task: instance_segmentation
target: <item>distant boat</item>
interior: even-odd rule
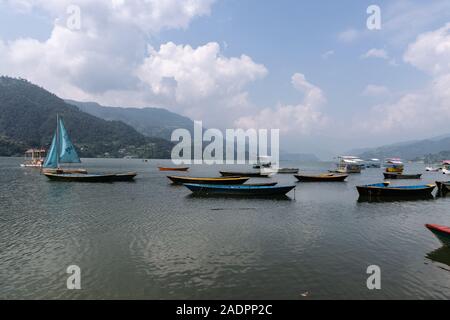
[[[46,156],[46,150],[44,149],[30,149],[25,152],[25,159],[24,163],[21,164],[21,167],[25,167],[40,168],[42,167]]]
[[[312,175],[295,175],[295,176],[299,181],[304,182],[343,182],[350,175],[346,174],[324,173],[326,174]]]
[[[383,174],[385,179],[421,179],[422,174],[410,174],[394,173],[390,173],[384,172]]]
[[[386,159],[385,160],[385,165],[386,169],[385,171],[389,173],[402,173],[404,169],[404,165],[400,158],[388,158]]]
[[[274,172],[265,173],[260,171],[250,172],[245,172],[227,171],[220,171],[220,174],[225,177],[235,176],[244,177],[258,177],[265,178],[270,177],[273,173]]]
[[[295,188],[295,185],[287,186],[261,186],[231,185],[220,185],[198,184],[183,184],[195,194],[204,195],[238,196],[253,197],[261,196],[265,197],[274,196],[283,196],[290,191]]]
[[[242,184],[249,180],[249,177],[226,177],[208,178],[196,177],[174,176],[167,176],[167,178],[171,180],[174,184],[184,184],[188,183],[195,184],[206,184],[227,185],[237,185]]]
[[[364,165],[363,160],[357,157],[353,156],[338,156],[337,168],[329,171],[333,173],[361,173],[361,171]]]
[[[189,170],[189,167],[158,167],[159,171],[180,171],[185,172]]]
[[[426,166],[425,171],[430,172],[438,172],[443,169],[441,168],[427,167]]]
[[[48,153],[43,165],[44,168],[42,172],[49,180],[72,182],[101,182],[124,181],[133,180],[137,173],[101,174],[88,174],[85,169],[67,169],[59,167],[61,164],[74,163],[82,163],[71,141],[61,118],[57,115],[57,125],[55,134],[53,138],[49,153]]]
[[[450,174],[450,160],[444,160],[442,166],[443,164],[443,166],[442,170],[443,174]]]
[[[282,174],[295,174],[299,172],[299,169],[297,168],[279,168],[277,171],[277,173]]]
[[[267,156],[258,156],[257,162],[253,167],[254,169],[269,168],[272,166],[271,157]]]
[[[440,225],[432,224],[426,224],[426,226],[440,241],[444,246],[450,247],[450,227]]]
[[[366,161],[365,162],[365,167],[368,168],[381,168],[381,163],[380,159],[372,158],[374,159],[370,159]]]
[[[426,185],[404,186],[392,186],[392,188],[388,182],[384,183],[365,185],[356,187],[358,191],[361,196],[369,196],[392,197],[412,197],[416,196],[419,197],[423,197],[431,194],[434,189],[435,189],[436,185],[432,184]]]

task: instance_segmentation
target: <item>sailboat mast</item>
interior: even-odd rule
[[[57,114],[57,118],[56,135],[56,152],[57,156],[56,157],[56,161],[57,169],[59,169],[59,158],[60,154],[59,145],[60,144],[59,137],[59,114]]]

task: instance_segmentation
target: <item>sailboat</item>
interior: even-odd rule
[[[53,137],[51,146],[43,165],[43,173],[48,179],[59,181],[86,182],[102,182],[125,181],[132,180],[137,174],[133,172],[129,173],[111,174],[90,174],[84,169],[65,169],[60,167],[61,164],[78,163],[82,163],[70,139],[62,119],[57,114],[57,123],[55,135]]]

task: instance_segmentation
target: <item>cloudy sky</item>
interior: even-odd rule
[[[300,152],[313,152],[323,156],[337,153],[357,147],[374,146],[450,133],[450,0],[423,1],[419,0],[379,1],[344,0],[338,1],[254,0],[0,0],[0,74],[26,78],[65,98],[86,101],[93,101],[112,106],[159,106],[204,122],[204,126],[222,128],[280,128],[283,149]],[[381,7],[381,30],[369,30],[366,25],[367,9],[372,3]],[[77,24],[77,6],[81,18]]]

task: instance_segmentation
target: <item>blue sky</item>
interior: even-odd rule
[[[26,77],[63,97],[82,100],[92,100],[112,106],[160,106],[202,121],[207,125],[226,128],[240,125],[251,127],[281,126],[284,149],[302,152],[314,152],[327,156],[357,147],[373,146],[449,133],[450,107],[446,85],[450,51],[446,46],[450,37],[445,26],[450,20],[450,5],[445,1],[351,1],[272,1],[240,0],[194,1],[195,7],[187,13],[180,13],[180,5],[186,1],[170,0],[171,7],[164,7],[160,18],[153,17],[145,1],[130,1],[137,4],[112,8],[107,0],[94,5],[87,0],[66,2],[80,4],[83,27],[78,33],[65,33],[59,29],[67,15],[66,8],[55,1],[22,1],[0,1],[0,58],[4,54],[7,58],[0,65],[0,73]],[[370,31],[366,28],[367,6],[375,4],[381,8],[381,30]],[[117,10],[139,10],[134,13],[143,15],[138,23],[131,18],[117,17]],[[13,64],[18,58],[37,67],[40,73]],[[424,117],[428,108],[438,116]],[[18,54],[20,50],[31,52],[25,58]],[[100,35],[96,46],[91,34]],[[426,46],[416,38],[423,34]],[[97,62],[109,59],[108,65],[103,66]],[[54,70],[47,71],[45,67],[49,62]],[[39,50],[43,52],[40,56],[31,54]],[[152,0],[156,9],[160,0]],[[35,40],[23,43],[19,39]],[[63,62],[55,61],[58,56]]]

